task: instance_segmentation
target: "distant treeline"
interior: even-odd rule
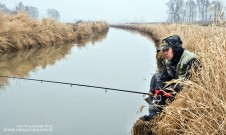
[[[39,19],[39,12],[37,7],[33,6],[27,6],[25,5],[21,2],[18,3],[15,8],[11,10],[12,9],[10,9],[4,4],[0,2],[0,12],[11,14],[16,14],[20,12],[25,12],[31,17],[35,19]],[[54,9],[48,9],[46,12],[48,18],[53,18],[51,19],[59,20],[60,18],[60,14],[58,10]]]
[[[218,22],[224,20],[225,16],[224,11],[225,11],[225,7],[222,1],[218,0],[215,0],[211,2],[208,0],[171,0],[167,3],[168,9],[168,21],[171,22],[194,22],[198,21],[202,22],[211,21]]]

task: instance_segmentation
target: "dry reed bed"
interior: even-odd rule
[[[212,26],[205,27],[194,25],[173,24],[169,25],[126,25],[126,29],[131,28],[140,31],[150,33],[156,37],[159,41],[168,36],[174,34],[180,35],[184,43],[185,48],[194,52],[198,55],[198,59],[202,62],[202,68],[196,73],[193,72],[193,78],[182,83],[179,79],[174,82],[179,82],[183,84],[184,87],[182,92],[178,94],[175,101],[167,106],[161,114],[149,122],[145,122],[140,120],[137,121],[133,128],[133,134],[138,135],[147,135],[152,133],[155,134],[174,135],[179,134],[207,134],[220,134],[218,135],[226,134],[226,64],[226,28],[222,27]]]
[[[0,52],[14,51],[17,50],[35,47],[52,46],[50,45],[62,44],[81,40],[88,37],[94,36],[94,35],[108,30],[108,23],[100,21],[98,22],[88,22],[76,24],[68,24],[60,23],[51,19],[45,19],[38,21],[28,17],[28,14],[22,13],[15,15],[9,15],[0,13]]]

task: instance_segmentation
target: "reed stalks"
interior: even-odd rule
[[[226,70],[226,28],[212,25],[213,26],[207,26],[176,24],[165,25],[166,24],[157,25],[127,25],[125,26],[128,30],[129,28],[147,33],[152,33],[157,40],[160,41],[166,37],[177,33],[182,39],[184,48],[196,53],[202,64],[202,68],[197,71],[192,73],[192,79],[184,81],[178,80],[174,80],[171,82],[181,83],[183,86],[183,90],[179,93],[177,95],[174,101],[166,106],[161,114],[157,116],[153,119],[147,122],[139,120],[136,123],[133,128],[133,134],[136,135],[161,134],[168,135],[186,134],[184,135],[197,134],[205,135],[212,134],[221,135],[226,134]],[[159,42],[155,42],[157,47]]]
[[[60,23],[54,20],[50,19],[44,19],[40,21],[35,20],[31,18],[25,13],[20,13],[15,15],[11,15],[0,13],[0,52],[6,52],[13,51],[30,48],[36,47],[40,47],[56,45],[78,41],[90,37],[95,36],[95,35],[108,30],[108,24],[102,21],[94,22],[87,22],[76,24],[70,24]]]

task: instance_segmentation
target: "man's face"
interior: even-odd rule
[[[170,60],[173,58],[173,49],[170,47],[169,49],[163,50],[163,54],[165,59]]]

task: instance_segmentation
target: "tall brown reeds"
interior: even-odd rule
[[[54,20],[50,19],[44,19],[40,21],[35,20],[31,18],[25,13],[20,13],[16,15],[9,15],[0,13],[0,52],[14,51],[27,48],[38,47],[49,46],[58,44],[62,44],[72,42],[93,36],[98,33],[105,32],[108,28],[107,22],[88,22],[76,24],[70,24],[60,23]]]
[[[199,69],[197,73],[193,72],[192,79],[181,82],[180,80],[174,80],[174,82],[180,82],[184,86],[182,91],[177,95],[175,100],[165,108],[161,114],[147,123],[140,120],[139,119],[133,128],[133,133],[137,135],[142,135],[151,133],[156,134],[172,135],[181,134],[201,134],[199,135],[217,134],[221,135],[226,134],[226,71],[226,27],[210,26],[207,27],[195,25],[172,24],[170,25],[148,25],[132,26],[132,28],[156,35],[160,42],[164,38],[171,35],[176,34],[180,35],[184,43],[184,48],[185,48],[196,53],[202,64],[202,69]]]

